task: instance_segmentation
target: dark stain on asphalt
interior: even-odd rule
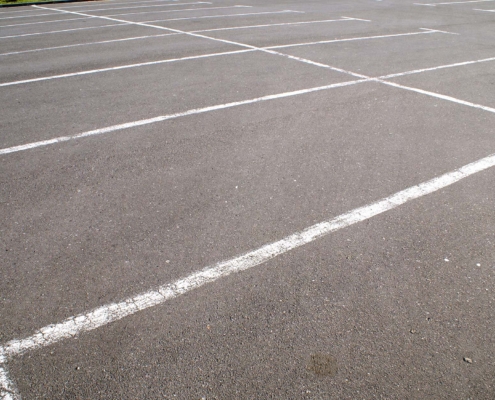
[[[307,367],[308,370],[311,371],[317,375],[326,376],[336,376],[338,369],[337,361],[332,355],[319,353],[314,353],[316,354],[311,354]]]

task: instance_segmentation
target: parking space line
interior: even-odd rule
[[[495,10],[489,9],[472,9],[476,11],[491,12],[495,12]]]
[[[15,386],[9,376],[6,364],[4,358],[1,354],[0,357],[0,400],[21,400],[20,396]]]
[[[82,138],[109,133],[140,126],[151,124],[181,117],[245,105],[263,101],[271,100],[304,94],[367,82],[376,82],[397,88],[433,97],[473,108],[495,113],[495,108],[489,107],[433,92],[411,87],[388,81],[386,79],[417,73],[423,72],[423,70],[416,70],[379,77],[371,77],[325,64],[286,54],[278,53],[278,55],[291,59],[312,65],[329,69],[351,75],[360,79],[357,80],[283,93],[246,100],[189,110],[184,112],[155,117],[153,118],[115,125],[70,136],[64,136],[37,142],[0,149],[0,155],[4,155]],[[427,69],[424,71],[460,66],[489,61],[494,61],[495,58],[446,65]],[[248,49],[232,52],[220,53],[214,54],[219,56],[231,54],[238,54],[257,50],[255,49]],[[200,56],[192,56],[195,58],[202,58],[211,57],[211,54]],[[178,61],[178,59],[168,61]]]
[[[117,8],[103,9],[95,9],[85,10],[91,12],[95,11],[114,10],[118,9],[139,8],[156,7],[175,6],[179,5],[208,4],[213,4],[210,2],[199,1],[201,2],[187,3],[171,3],[155,5],[141,6],[137,6]],[[49,16],[54,14],[52,13],[48,13],[44,14],[24,15],[18,16],[0,17],[0,20],[10,19],[25,18],[32,18],[44,16]],[[35,11],[34,9],[30,11]],[[85,11],[84,9],[80,11]],[[28,11],[30,10],[25,10]]]
[[[53,16],[53,13],[45,13],[47,14],[42,14],[26,15],[18,16],[4,17],[0,17],[0,20],[12,19],[25,18],[32,18],[46,16]],[[33,11],[35,11],[34,9]],[[0,15],[2,15],[1,13]]]
[[[269,24],[255,25],[243,26],[220,28],[207,29],[191,31],[189,32],[196,33],[232,30],[248,29],[269,27],[280,26],[303,25],[309,24],[324,23],[337,22],[354,21],[358,19],[349,18],[345,17],[346,18],[323,20],[309,21],[293,22],[281,23]]]
[[[79,43],[68,45],[57,46],[42,48],[27,50],[16,51],[14,52],[0,53],[0,56],[18,55],[28,53],[44,51],[60,49],[76,47],[93,45],[104,44],[127,41],[147,39],[152,38],[156,38],[174,35],[180,35],[176,33],[164,33],[166,34],[148,35],[142,36],[130,37],[119,39],[114,39],[102,41],[93,42]]]
[[[104,16],[100,16],[100,18],[118,22],[127,22],[132,25],[144,26],[167,30],[178,33],[186,34],[195,37],[207,39],[219,42],[241,46],[247,48],[255,49],[263,52],[280,56],[308,64],[329,69],[334,71],[341,72],[352,76],[385,84],[386,85],[414,92],[460,104],[490,112],[495,112],[495,109],[449,96],[444,95],[398,84],[381,79],[371,77],[325,64],[316,62],[299,57],[289,55],[275,51],[270,48],[262,48],[242,43],[237,42],[184,31],[177,29],[163,27],[139,22],[127,21]],[[78,15],[87,15],[83,13],[70,12],[53,8],[52,10],[66,13],[70,13]],[[442,32],[435,30],[423,28],[427,30],[419,33],[428,34]],[[39,6],[33,6],[39,8],[46,8]]]
[[[10,86],[43,81],[79,76],[105,72],[121,70],[146,66],[158,65],[168,63],[190,60],[194,60],[214,57],[238,54],[255,51],[254,49],[245,49],[239,50],[216,53],[211,53],[200,55],[177,58],[159,60],[140,63],[130,64],[112,67],[88,70],[71,73],[50,76],[3,83],[0,83],[0,87]],[[166,35],[168,36],[173,35],[179,35],[176,33],[171,33]]]
[[[45,21],[41,21],[24,23],[5,25],[0,25],[0,28],[14,27],[19,26],[36,25],[41,24],[54,23],[70,21],[81,20],[85,20],[93,18],[97,18],[95,15],[91,17],[70,18],[64,19],[51,20]]]
[[[42,48],[3,53],[0,53],[0,56],[15,55],[34,52],[67,48],[83,46],[102,44],[125,41],[138,40],[142,39],[155,38],[172,35],[178,35],[178,33],[169,33],[167,34],[151,35],[132,37],[102,41],[79,43],[68,45],[57,46]],[[294,25],[304,24],[337,22],[352,21],[361,21],[363,20],[347,17],[342,17],[342,19],[330,20],[324,20],[308,21],[288,23],[269,24],[261,25],[242,26],[211,29],[192,31],[194,33],[198,33],[212,31],[232,30],[239,29],[257,28],[277,26]]]
[[[378,77],[380,79],[390,79],[403,76],[438,70],[456,67],[469,65],[487,62],[495,61],[495,57],[483,59],[461,62],[449,64],[428,68],[419,69],[398,73],[391,74]]]
[[[221,55],[237,54],[246,52],[248,50],[242,50],[240,51],[233,51],[220,53],[216,53],[197,56],[192,56],[180,58],[166,59],[140,63],[126,64],[118,66],[81,71],[35,78],[0,83],[0,87],[4,87],[38,82],[79,76],[125,69],[134,68],[178,61],[195,60],[195,59]],[[432,31],[420,32],[382,36],[376,36],[360,38],[344,39],[337,39],[329,41],[325,41],[322,43],[333,43],[358,40],[363,40],[387,37],[408,36],[418,34],[435,33]],[[282,53],[272,52],[271,49],[275,49],[287,47],[313,45],[314,41],[310,43],[304,43],[265,47],[243,46],[248,47],[249,51],[265,51],[273,54],[282,55]],[[296,59],[301,61],[302,59],[287,55],[282,56]],[[166,35],[176,34],[177,35],[184,34],[179,32],[175,32]],[[319,64],[319,66],[323,66],[323,64]],[[191,33],[195,32],[187,32]]]
[[[213,7],[197,8],[180,9],[176,10],[154,11],[148,11],[144,12],[134,13],[112,14],[107,16],[119,16],[140,14],[157,13],[166,13],[187,11],[204,10],[212,10],[232,8],[249,8],[253,6],[234,5],[236,6]],[[52,20],[31,22],[14,24],[6,25],[1,25],[0,28],[4,28],[11,27],[32,25],[53,23],[57,23],[69,21],[80,20],[85,20],[93,18],[98,18],[98,15],[92,15],[88,14],[88,16],[84,17]],[[198,3],[187,3],[190,4],[213,4],[211,3],[200,2]],[[41,14],[45,16],[54,14]]]
[[[126,23],[113,23],[115,24],[111,24],[91,27],[75,28],[60,30],[44,32],[39,32],[23,34],[4,36],[0,36],[0,39],[18,38],[23,37],[34,36],[48,34],[52,34],[69,32],[85,30],[104,28],[108,28],[111,27],[129,25]]]
[[[166,13],[171,13],[188,11],[209,10],[227,9],[236,8],[252,8],[252,6],[242,5],[236,5],[232,6],[209,7],[197,8],[191,8],[187,9],[156,11],[157,10],[152,11],[125,13],[106,15],[103,16],[107,17],[111,17],[131,15],[153,14]],[[91,15],[97,17],[104,17],[99,15]],[[86,14],[89,15],[91,14]]]
[[[209,16],[189,17],[178,18],[168,19],[163,19],[147,21],[143,21],[143,23],[153,23],[160,22],[177,21],[184,20],[207,19],[214,18],[237,17],[246,16],[269,15],[274,14],[297,13],[303,13],[305,12],[290,10],[283,10],[281,11],[266,12],[246,13],[236,14],[214,15]],[[129,25],[129,22],[126,22],[115,24],[92,27],[75,28],[64,30],[60,30],[44,32],[39,32],[23,34],[4,36],[0,36],[0,39],[13,38],[38,35],[61,33],[65,32],[91,29],[104,28],[123,25]],[[101,16],[91,16],[94,18],[97,18]]]
[[[279,14],[292,13],[305,13],[301,11],[289,10],[282,10],[280,11],[262,12],[248,13],[236,14],[214,15],[201,16],[191,17],[185,17],[169,19],[151,20],[147,21],[143,21],[143,23],[152,23],[160,22],[179,21],[189,20],[206,19],[218,18],[233,17],[249,16],[262,15]]]
[[[367,81],[370,79],[361,79],[357,80],[343,82],[322,86],[264,96],[251,99],[233,102],[189,110],[184,112],[175,113],[127,123],[115,125],[99,129],[89,131],[69,136],[64,136],[46,140],[0,149],[0,155],[3,155],[50,145],[82,138],[110,133],[140,126],[152,124],[182,117],[220,110],[267,101],[294,96],[353,85]]]
[[[295,43],[291,44],[270,46],[266,47],[266,49],[278,49],[303,46],[308,46],[322,44],[327,44],[341,42],[356,41],[377,39],[407,36],[412,36],[426,34],[435,32],[426,31],[424,32],[411,32],[398,34],[382,35],[371,36],[340,39],[325,40],[321,41],[309,42]]]
[[[60,8],[67,9],[82,8],[94,6],[96,7],[101,6],[101,4],[97,2],[92,2],[86,1],[87,4],[81,5],[76,4],[64,5],[59,5]],[[140,0],[139,3],[159,3],[157,2],[165,3],[176,2],[179,0]],[[132,3],[130,2],[115,2],[111,0],[106,1],[112,5],[124,5]],[[87,11],[85,10],[79,10],[82,11]]]
[[[104,8],[87,10],[88,12],[103,11],[117,10],[124,9],[147,8],[158,7],[163,7],[176,6],[185,5],[206,4],[212,4],[212,2],[202,1],[197,1],[199,2],[181,3],[172,3],[153,5],[138,6],[120,7]],[[130,3],[128,4],[132,4],[134,3]]]
[[[369,219],[414,200],[430,194],[456,183],[472,175],[495,166],[495,155],[490,155],[462,167],[396,193],[372,203],[355,209],[331,219],[318,223],[275,242],[266,245],[233,258],[210,266],[170,283],[126,299],[117,303],[112,303],[99,307],[88,312],[71,317],[59,323],[43,327],[27,338],[11,340],[0,347],[0,351],[9,359],[35,349],[39,349],[101,327],[136,313],[164,303],[181,295],[222,278],[260,265],[280,255],[326,236],[331,233]]]
[[[495,0],[470,0],[468,1],[446,2],[438,3],[413,3],[416,5],[431,6],[436,7],[434,6],[445,5],[455,5],[460,4],[475,3],[488,2],[495,1]]]

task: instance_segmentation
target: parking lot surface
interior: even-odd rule
[[[0,9],[0,252],[0,399],[494,399],[495,390],[495,1],[313,0],[211,0],[107,0]]]

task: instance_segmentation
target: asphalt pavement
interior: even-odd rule
[[[0,400],[47,399],[495,399],[495,1],[365,0],[350,1],[226,0],[107,0],[0,9]]]

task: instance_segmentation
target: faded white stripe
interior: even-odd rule
[[[396,34],[383,35],[379,35],[363,37],[359,37],[340,39],[327,40],[311,42],[294,43],[294,44],[279,45],[266,47],[266,49],[278,49],[294,47],[333,43],[342,42],[356,41],[377,39],[398,37],[407,36],[421,35],[434,33],[437,31],[426,31],[422,32],[412,32]]]
[[[460,4],[473,3],[490,2],[495,0],[471,0],[469,1],[447,2],[437,3],[414,3],[415,5],[432,6],[434,7],[440,5],[453,5]]]
[[[28,53],[46,51],[50,50],[63,49],[75,47],[86,46],[119,42],[129,41],[146,39],[164,37],[164,36],[179,35],[176,33],[165,33],[167,34],[162,34],[141,36],[124,38],[120,39],[116,39],[101,41],[94,42],[78,43],[70,45],[66,45],[26,50],[4,53],[0,53],[0,56],[18,55]]]
[[[51,23],[56,23],[69,21],[80,20],[85,20],[93,18],[98,18],[95,16],[91,17],[72,18],[62,19],[43,21],[34,22],[4,25],[0,26],[0,28],[15,27],[20,26],[35,25]]]
[[[148,8],[159,7],[163,7],[176,6],[185,5],[206,4],[212,4],[212,2],[198,1],[200,2],[180,3],[174,3],[170,4],[170,3],[166,4],[148,5],[143,6],[141,5],[137,6],[119,7],[108,8],[104,8],[85,10],[86,11],[87,12],[104,11],[116,10],[125,9]],[[84,11],[83,9],[79,11]],[[131,4],[133,3],[129,3],[127,4]]]
[[[127,25],[129,24],[127,23],[116,23],[114,24],[104,25],[92,27],[74,28],[69,29],[52,31],[44,32],[39,32],[23,34],[15,35],[4,36],[0,36],[0,39],[16,38],[23,37],[42,35],[49,34],[62,33],[75,31],[79,31],[92,29],[96,29],[112,27]]]
[[[220,31],[246,29],[260,28],[280,26],[301,25],[323,23],[352,21],[355,19],[347,18],[340,19],[323,20],[307,21],[298,22],[280,23],[273,24],[253,25],[243,26],[220,28],[207,29],[191,31],[193,33],[198,33]]]
[[[409,75],[438,70],[463,66],[480,63],[495,61],[495,56],[490,58],[462,62],[427,68],[419,69],[398,73],[381,76],[380,75],[379,79],[389,79]]]
[[[153,61],[141,63],[131,64],[105,68],[89,70],[72,73],[63,74],[37,78],[8,82],[0,84],[0,87],[11,86],[29,83],[51,80],[86,75],[105,72],[148,66],[156,65],[175,62],[191,60],[221,56],[237,54],[256,51],[252,49],[246,49],[244,50],[240,50],[217,53],[211,53],[202,55],[190,56],[186,57]]]
[[[148,14],[152,13],[154,14],[182,12],[186,11],[207,10],[229,9],[234,8],[252,8],[252,6],[239,5],[235,5],[233,6],[211,7],[198,8],[194,8],[174,10],[166,10],[160,11],[162,10],[156,11],[158,10],[142,12],[124,13],[105,15],[106,16],[111,17],[131,15],[137,15]],[[94,16],[97,17],[104,17],[102,16]]]
[[[0,400],[22,400],[14,384],[10,378],[8,372],[7,367],[4,361],[3,348],[0,348],[0,352],[1,356],[0,357],[3,361],[0,364]]]
[[[12,153],[59,143],[86,137],[110,133],[131,128],[155,123],[186,116],[198,114],[230,108],[245,105],[282,98],[289,97],[325,90],[352,85],[367,81],[366,79],[361,80],[349,81],[329,85],[300,90],[264,96],[252,99],[189,110],[184,112],[160,116],[153,118],[147,119],[111,126],[104,128],[93,130],[70,136],[64,136],[7,148],[0,149],[0,155]]]
[[[7,357],[17,356],[31,350],[44,347],[98,328],[148,308],[162,304],[169,300],[226,276],[255,267],[289,251],[314,241],[333,232],[368,219],[397,207],[410,201],[432,193],[455,183],[469,176],[495,166],[495,155],[491,155],[477,161],[445,174],[399,192],[373,203],[355,209],[332,219],[321,222],[284,238],[234,258],[205,268],[186,277],[129,298],[120,302],[105,305],[88,312],[67,319],[60,323],[46,326],[27,338],[11,340],[2,347]]]
[[[76,47],[111,43],[145,39],[174,35],[178,35],[180,33],[167,33],[169,34],[148,35],[144,36],[132,37],[102,41],[79,43],[68,45],[50,47],[27,50],[4,53],[0,53],[0,56],[17,55],[27,53],[44,51]],[[255,28],[290,25],[297,25],[317,23],[333,22],[354,21],[354,20],[361,21],[363,20],[346,17],[342,19],[332,20],[324,20],[310,21],[287,23],[270,24],[260,25],[242,26],[210,29],[193,31],[191,33],[197,33],[213,31],[219,31],[241,29]],[[247,15],[254,15],[252,14],[244,14]],[[147,22],[153,22],[152,20]]]
[[[148,21],[144,21],[141,23],[167,22],[171,21],[192,20],[201,19],[222,18],[231,17],[250,16],[263,15],[274,14],[297,13],[303,13],[303,12],[291,10],[282,10],[284,11],[265,12],[247,13],[235,14],[215,15],[209,16],[189,17],[166,19],[152,20]],[[38,35],[61,33],[73,31],[79,31],[91,29],[107,28],[117,26],[127,25],[129,24],[128,20],[122,23],[92,27],[75,28],[71,29],[51,31],[45,32],[39,32],[24,34],[4,36],[0,36],[0,39],[13,38]],[[92,16],[96,18],[102,16]]]
[[[62,9],[66,9],[83,8],[95,6],[96,7],[100,6],[101,4],[97,2],[90,4],[88,1],[86,4],[82,5],[73,4],[65,5],[60,5],[58,6]],[[163,3],[176,2],[179,0],[143,0],[145,1],[140,0],[140,4],[143,3],[156,3],[161,2]],[[128,2],[115,2],[112,0],[107,0],[110,4],[115,5],[125,5],[130,3]],[[91,11],[91,7],[90,9],[84,10],[78,10],[81,11]]]

